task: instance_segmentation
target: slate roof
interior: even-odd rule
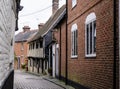
[[[49,30],[54,28],[57,24],[58,22],[59,24],[59,22],[63,17],[66,13],[66,5],[64,5],[54,13],[45,24],[43,27],[43,28],[40,29],[33,38],[28,41],[29,42],[31,42],[40,38],[41,37],[43,37]]]
[[[16,35],[15,36],[15,42],[20,42],[24,41],[24,42],[28,40],[34,33],[35,35],[38,30],[29,30],[31,31],[21,32]]]

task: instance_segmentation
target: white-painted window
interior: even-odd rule
[[[77,24],[73,24],[71,30],[71,56],[72,58],[77,57],[78,53],[78,41],[77,43],[78,37],[78,31]]]
[[[86,57],[95,57],[96,55],[96,17],[95,13],[90,13],[87,17],[85,23],[85,53]]]
[[[77,2],[77,0],[72,0],[72,8],[76,6]]]

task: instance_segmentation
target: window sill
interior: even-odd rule
[[[96,58],[96,54],[92,54],[88,55],[85,55],[85,58],[89,58],[87,59],[92,58]]]
[[[77,56],[71,56],[71,59],[77,59],[79,57]]]

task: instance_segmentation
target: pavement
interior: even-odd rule
[[[65,83],[55,78],[52,78],[48,76],[42,75],[37,75],[29,73],[25,73],[27,72],[17,70],[16,72],[15,70],[14,83],[14,89],[76,89],[70,86],[66,85],[65,84]]]

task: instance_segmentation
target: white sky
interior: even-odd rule
[[[23,26],[27,25],[28,26],[32,29],[36,29],[38,28],[38,24],[40,23],[44,23],[48,20],[52,13],[52,0],[21,0],[21,6],[25,7],[22,9],[23,10],[19,12],[19,18],[18,23],[19,21],[18,25],[19,29],[20,30],[16,31],[15,35],[16,34],[21,31],[22,31]],[[65,5],[65,1],[67,0],[59,0],[59,7],[61,7],[64,3]],[[48,9],[45,9],[46,8]]]

